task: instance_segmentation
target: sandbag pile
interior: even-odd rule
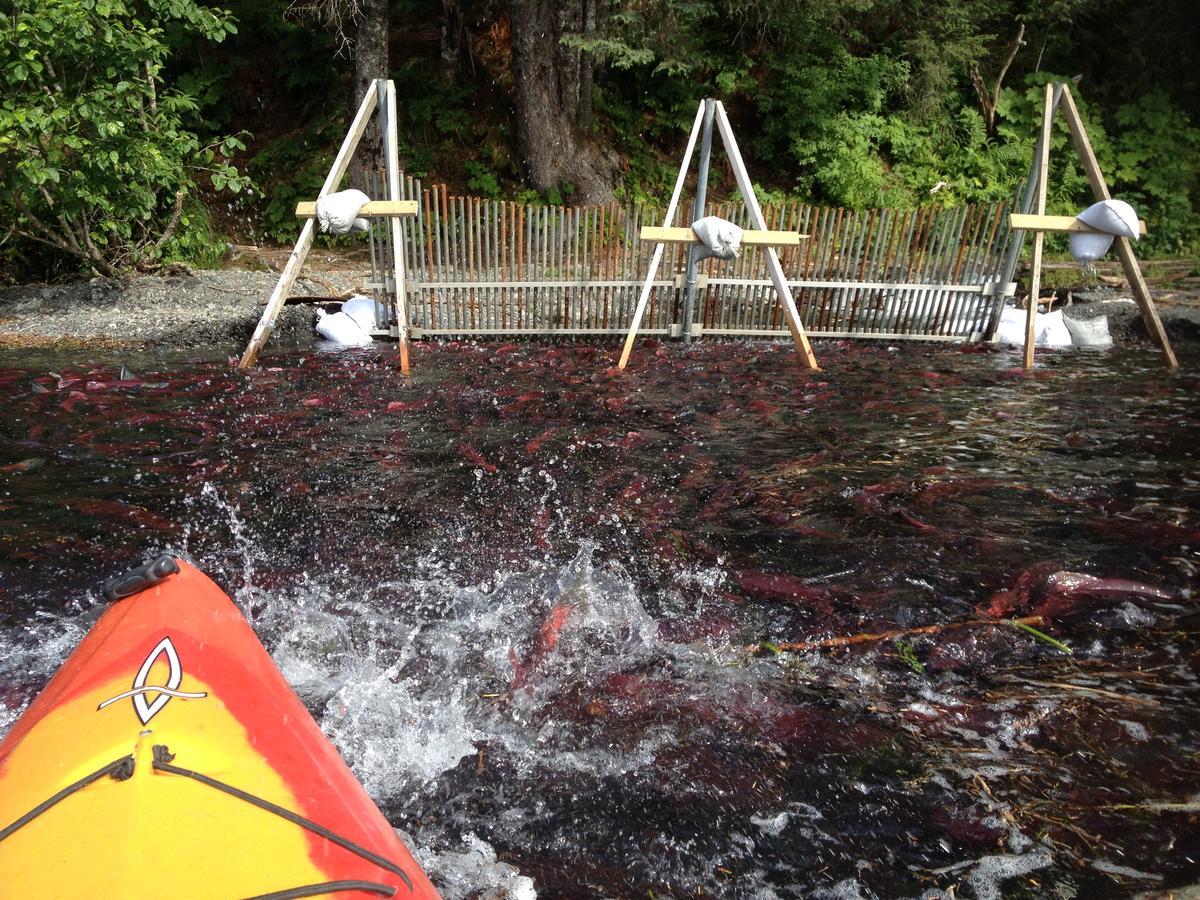
[[[1034,346],[1042,348],[1061,348],[1073,347],[1093,349],[1106,349],[1114,345],[1109,332],[1107,317],[1103,316],[1087,319],[1073,319],[1059,310],[1048,313],[1035,313],[1034,334]],[[995,338],[996,343],[1024,346],[1026,326],[1026,311],[1016,307],[1004,307]]]
[[[371,330],[376,327],[375,301],[371,298],[361,295],[355,295],[344,302],[339,312],[331,314],[318,307],[317,333],[326,340],[344,346],[364,346],[372,344]]]

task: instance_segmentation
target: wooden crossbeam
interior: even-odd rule
[[[416,216],[418,212],[418,204],[416,200],[384,201],[369,201],[360,208],[357,217],[364,218],[384,218],[394,216]],[[299,202],[296,207],[295,214],[297,218],[306,219],[312,219],[316,217],[316,202]]]
[[[1010,225],[1014,230],[1021,230],[1035,232],[1065,232],[1102,234],[1106,233],[1092,227],[1072,216],[1057,216],[1013,213],[1009,215]],[[1139,232],[1142,237],[1148,233],[1145,221],[1139,219]]]
[[[808,235],[795,232],[781,231],[742,230],[741,243],[747,246],[768,246],[777,247],[798,246],[801,240],[808,239]],[[691,227],[670,227],[646,226],[641,228],[639,235],[641,241],[661,243],[686,244],[697,244],[702,242]]]

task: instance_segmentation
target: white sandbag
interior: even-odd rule
[[[1063,315],[1060,310],[1052,313],[1035,313],[1034,326],[1034,347],[1057,348],[1072,346],[1072,336],[1063,322]],[[1025,345],[1026,323],[1027,311],[1016,307],[1005,307],[1002,311],[994,342],[1021,347]]]
[[[1026,320],[1026,311],[1015,307],[1007,306],[1002,309],[999,325],[994,339],[995,343],[1009,344],[1023,346],[1025,340]]]
[[[343,312],[329,314],[318,308],[318,320],[316,324],[316,330],[319,335],[327,340],[338,344],[350,346],[364,346],[372,343],[372,337],[364,331],[353,318]]]
[[[358,218],[358,213],[362,206],[369,201],[369,197],[360,190],[350,189],[320,197],[315,205],[319,229],[322,233],[345,234],[352,230],[365,231],[369,229],[369,223],[366,219]]]
[[[1079,262],[1090,262],[1101,259],[1110,248],[1115,238],[1112,234],[1101,234],[1082,232],[1072,232],[1069,237],[1069,249],[1072,256]]]
[[[1079,214],[1077,218],[1090,226],[1107,234],[1122,236],[1136,240],[1140,237],[1139,221],[1136,211],[1125,201],[1113,199],[1095,203]]]
[[[736,259],[739,253],[743,230],[733,223],[715,216],[708,216],[694,222],[691,226],[705,249],[698,254],[698,259],[713,257],[726,260]]]
[[[376,327],[376,304],[372,298],[362,295],[354,295],[342,304],[341,311],[353,319],[362,330],[368,333]]]
[[[1100,316],[1084,319],[1077,319],[1064,315],[1063,320],[1067,329],[1070,333],[1074,346],[1083,348],[1098,349],[1107,349],[1113,347],[1113,342],[1108,325],[1108,317]]]
[[[1049,313],[1035,315],[1035,346],[1049,348],[1061,348],[1073,346],[1072,336],[1063,321],[1063,315],[1061,310]]]

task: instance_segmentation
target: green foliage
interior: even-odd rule
[[[1010,198],[1028,172],[1041,115],[1043,84],[1084,75],[1075,96],[1113,193],[1134,204],[1150,227],[1138,254],[1194,252],[1200,245],[1200,84],[1186,52],[1200,35],[1189,2],[1169,0],[1151,7],[1129,0],[600,0],[585,32],[564,38],[596,65],[587,137],[615,151],[623,173],[615,195],[624,202],[664,201],[674,182],[683,140],[703,96],[724,99],[760,195],[853,207],[949,204]],[[315,196],[350,119],[349,61],[322,26],[288,15],[292,0],[224,0],[231,13],[209,8],[194,0],[8,0],[14,12],[0,22],[0,217],[0,264],[10,276],[43,264],[109,271],[162,259],[212,260],[222,248],[211,229],[253,222],[252,238],[288,244],[295,238],[294,203]],[[545,195],[525,187],[512,113],[515,79],[508,3],[393,0],[393,62],[398,91],[401,165],[410,174],[478,194],[532,203],[571,201],[569,189]],[[1061,123],[1052,136],[1049,211],[1072,214],[1091,202],[1090,189]],[[462,67],[449,69],[439,39],[450,6],[463,18]],[[718,140],[710,184],[714,200],[736,193]],[[1027,29],[990,117],[991,95],[1021,23]],[[220,137],[244,128],[259,136],[255,142]],[[248,178],[264,186],[260,200]]]
[[[161,254],[162,262],[180,262],[199,267],[216,267],[229,250],[227,242],[214,233],[208,210],[195,196],[188,198],[185,202],[177,228],[170,239],[164,243]]]
[[[1106,173],[1115,185],[1114,194],[1130,202],[1147,221],[1149,234],[1144,243],[1151,252],[1181,254],[1195,248],[1200,240],[1200,131],[1162,90],[1156,90],[1118,108],[1113,115],[1112,155],[1114,164]]]
[[[163,25],[171,23],[194,37],[218,42],[237,29],[228,14],[185,0],[18,0],[0,26],[0,219],[12,223],[13,240],[5,245],[5,267],[18,274],[31,244],[40,244],[58,258],[106,275],[160,258],[183,219],[187,197],[196,190],[196,180],[203,177],[217,190],[239,191],[249,186],[225,158],[242,145],[236,136],[205,144],[181,123],[197,107],[194,99],[184,92],[164,88],[162,73],[167,54]]]
[[[620,70],[646,69],[649,74],[678,78],[689,76],[702,65],[689,42],[678,40],[679,36],[700,33],[707,29],[718,27],[716,5],[700,0],[639,0],[631,3],[618,0],[608,0],[599,12],[604,26],[595,33],[567,35],[564,44],[588,52],[594,59]]]
[[[298,201],[311,201],[319,193],[344,130],[343,123],[327,120],[298,133],[276,141],[249,159],[246,166],[249,176],[264,187],[266,203],[246,212],[257,221],[251,236],[256,240],[265,240],[285,244],[295,241],[297,230],[295,208]]]
[[[920,662],[911,643],[902,639],[895,639],[894,645],[897,655],[902,662],[915,673],[922,676],[925,672],[924,664]]]
[[[468,189],[481,196],[496,199],[502,195],[499,181],[495,174],[485,165],[477,161],[470,160],[464,163],[469,176],[467,184]]]

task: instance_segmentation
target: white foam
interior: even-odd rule
[[[11,630],[0,629],[0,686],[7,684],[34,684],[47,681],[62,664],[82,639],[91,622],[85,618],[63,618],[56,615],[39,614],[37,618]],[[27,703],[21,703],[10,706],[0,702],[0,738],[4,735],[25,710]]]
[[[465,900],[485,897],[489,900],[536,900],[537,894],[533,880],[520,874],[516,868],[497,859],[497,854],[492,846],[471,832],[463,837],[463,850],[435,854],[418,852],[418,860],[431,879],[435,881],[444,900]]]
[[[1006,880],[1024,875],[1053,864],[1053,856],[1047,848],[1039,846],[1029,853],[1021,854],[1001,854],[982,857],[972,866],[965,879],[972,889],[977,900],[1000,900],[1004,895],[1003,885]]]
[[[362,673],[352,675],[327,703],[321,725],[375,801],[400,796],[427,783],[457,765],[461,759],[476,752],[475,742],[481,736],[470,721],[462,703],[442,696],[425,697],[415,696],[408,682],[398,681],[396,667],[376,671],[368,664]]]
[[[1148,741],[1150,736],[1145,726],[1138,722],[1130,720],[1118,720],[1126,732],[1133,740],[1141,742]]]
[[[1154,881],[1160,881],[1164,879],[1162,875],[1144,872],[1128,867],[1119,865],[1104,859],[1092,860],[1090,865],[1097,870],[1105,873],[1130,878]]]
[[[765,816],[761,817],[752,815],[750,818],[751,823],[755,825],[765,834],[769,836],[776,837],[781,834],[786,827],[790,818],[788,812],[782,812],[772,816]]]
[[[816,889],[811,896],[820,900],[870,900],[875,896],[868,891],[864,893],[865,888],[857,879],[851,878],[839,882],[830,887]]]

